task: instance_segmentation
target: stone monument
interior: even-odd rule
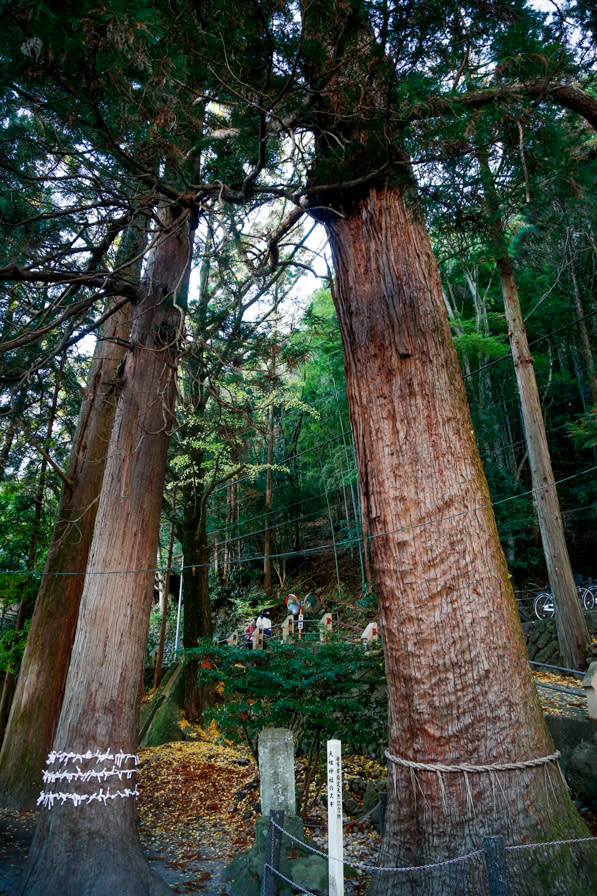
[[[284,728],[265,728],[259,733],[258,744],[260,782],[261,815],[268,817],[272,809],[284,811],[286,815],[296,816],[295,780],[294,769],[294,747],[292,731]]]
[[[327,896],[328,886],[328,865],[327,860],[300,845],[306,842],[312,847],[316,846],[305,838],[302,820],[296,814],[293,734],[289,729],[271,727],[262,730],[258,739],[258,749],[260,780],[261,817],[257,818],[255,830],[256,843],[250,850],[237,856],[225,869],[224,876],[229,883],[230,896],[260,896],[264,868],[267,830],[272,809],[284,811],[283,828],[294,840],[282,835],[279,872],[284,876],[276,884],[280,896],[292,896],[303,888],[310,893]],[[290,886],[286,881],[295,881],[297,886]]]

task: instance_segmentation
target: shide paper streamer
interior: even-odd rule
[[[46,762],[48,767],[59,763],[59,768],[53,771],[48,768],[43,773],[44,786],[63,783],[98,781],[106,783],[109,778],[128,781],[135,775],[139,761],[137,755],[128,753],[96,750],[82,753],[51,751]],[[50,809],[56,803],[63,804],[70,801],[75,807],[96,802],[106,804],[110,799],[138,797],[138,789],[126,787],[112,791],[109,786],[88,794],[43,789],[37,800],[37,804]],[[80,765],[95,760],[96,766],[82,770]],[[124,767],[132,761],[134,767]],[[102,767],[106,763],[110,763],[109,767]]]

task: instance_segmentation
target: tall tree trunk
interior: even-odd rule
[[[158,688],[162,675],[162,667],[165,643],[168,611],[168,603],[174,543],[174,525],[172,524],[171,529],[168,553],[167,567],[164,584],[163,593],[163,599],[161,609],[161,617],[159,637],[153,683],[154,690]]]
[[[211,638],[213,633],[209,592],[209,551],[208,546],[205,501],[199,501],[198,518],[192,522],[188,519],[184,523],[184,529],[180,534],[184,556],[192,559],[193,566],[186,564],[183,573],[184,615],[183,626],[183,645],[185,650],[196,648],[201,638]],[[197,686],[198,662],[197,658],[189,658],[185,660],[184,675],[184,709],[189,721],[198,722],[205,707],[206,689]]]
[[[238,537],[239,531],[238,523],[239,519],[239,489],[237,481],[232,481],[226,488],[226,525],[224,537],[222,570],[220,575],[223,585],[228,584],[232,568],[240,562],[240,541]]]
[[[163,226],[148,266],[142,297],[134,306],[131,342],[118,382],[116,414],[109,447],[63,704],[47,771],[77,772],[78,763],[82,776],[45,782],[46,802],[43,806],[20,893],[65,896],[86,893],[102,896],[171,893],[166,884],[149,869],[141,850],[136,829],[134,779],[118,778],[117,761],[123,753],[122,768],[132,770],[138,734],[140,690],[151,605],[168,441],[173,412],[181,320],[178,291],[188,267],[191,250],[187,215],[168,207],[161,210]],[[77,760],[88,752],[97,750],[105,757]],[[86,770],[106,775],[102,779],[82,777]],[[113,799],[92,799],[101,789]],[[57,790],[66,796],[49,804]]]
[[[505,312],[520,401],[537,515],[549,580],[555,604],[555,618],[560,652],[565,667],[580,669],[586,669],[586,653],[591,641],[584,613],[577,596],[576,587],[569,557],[541,407],[540,398],[521,310],[515,274],[509,254],[499,213],[499,204],[487,158],[483,150],[478,153],[486,201],[490,217],[489,230],[500,279]]]
[[[570,562],[546,434],[532,360],[521,312],[515,276],[507,254],[498,260],[498,265],[522,412],[537,515],[549,580],[556,610],[555,617],[560,653],[565,666],[578,669],[586,668],[586,656],[591,640],[583,610],[577,596],[576,586]]]
[[[357,448],[361,490],[368,516],[372,561],[384,646],[388,689],[390,782],[380,864],[385,867],[426,864],[482,848],[483,835],[503,834],[508,843],[582,836],[587,833],[566,792],[529,669],[523,635],[469,414],[464,387],[450,334],[435,258],[412,191],[400,185],[343,195],[342,215],[324,216],[337,279],[335,298],[344,347],[348,397]],[[518,854],[515,891],[524,894],[586,893],[597,872],[597,852],[593,846],[577,862],[573,846],[566,848],[567,862],[558,865],[553,848]],[[482,865],[450,865],[415,875],[378,873],[373,892],[393,894],[486,893]]]
[[[96,346],[74,439],[67,475],[68,483],[63,486],[58,512],[31,623],[6,733],[0,754],[0,800],[3,805],[24,809],[33,807],[41,788],[43,767],[52,744],[61,707],[87,562],[116,404],[116,374],[124,356],[124,346],[130,334],[131,312],[127,303],[106,322]],[[129,246],[128,259],[139,255],[141,234],[132,229],[133,245]],[[137,266],[131,275],[137,276]]]
[[[10,415],[8,425],[5,427],[2,439],[2,445],[0,449],[0,479],[3,478],[13,444],[16,435],[18,415],[21,413],[20,405],[24,404],[23,397],[26,390],[22,389],[19,393],[15,402],[15,408],[14,413]]]
[[[274,407],[273,402],[269,409],[268,419],[267,442],[266,492],[265,497],[264,555],[264,570],[263,589],[266,596],[270,597],[273,593],[271,548],[272,536],[273,479],[274,424]]]
[[[592,405],[597,407],[597,371],[595,367],[592,348],[587,325],[584,308],[575,268],[575,260],[572,245],[572,234],[570,234],[567,242],[568,250],[568,261],[576,311],[578,316],[579,336],[579,346],[584,362],[590,389]]]
[[[41,464],[34,501],[34,515],[27,562],[27,569],[31,571],[35,570],[37,551],[39,542],[48,467],[48,455],[44,453]],[[15,688],[15,672],[7,670],[4,681],[0,703],[0,745],[4,739],[11,705]],[[43,447],[44,452],[48,451],[54,427],[56,413],[66,359],[63,352],[60,361],[60,365],[56,375],[51,404],[49,410],[45,441]],[[26,588],[20,602],[15,628],[16,631],[23,631],[30,610],[33,596],[30,588]]]

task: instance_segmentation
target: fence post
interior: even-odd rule
[[[486,855],[486,862],[490,896],[511,896],[511,892],[505,851],[504,838],[501,836],[486,836],[483,842]]]
[[[387,804],[387,791],[381,791],[379,795],[379,831],[380,835],[383,835],[385,826],[385,819]]]
[[[279,829],[283,827],[284,821],[284,810],[277,810],[271,809],[270,814],[266,837],[263,874],[261,884],[261,892],[260,896],[275,896],[277,889],[277,883],[276,876],[269,868],[279,871],[282,833]]]
[[[592,662],[589,667],[587,672],[584,677],[581,685],[585,693],[587,700],[587,714],[590,719],[597,719],[597,662]]]

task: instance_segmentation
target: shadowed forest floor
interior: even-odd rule
[[[138,780],[138,826],[141,843],[150,864],[166,881],[175,893],[201,893],[207,896],[222,896],[229,891],[224,876],[225,868],[235,856],[249,849],[254,843],[255,820],[259,813],[259,781],[257,765],[247,748],[218,743],[207,733],[204,737],[198,728],[195,739],[141,750]],[[11,812],[0,808],[0,895],[11,895],[25,863],[37,816],[37,812]],[[380,837],[368,818],[359,824],[352,824],[347,832],[346,847],[347,857],[359,862],[373,863]],[[318,798],[315,790],[316,803],[306,820],[306,834],[325,850],[325,813],[321,794]],[[379,778],[382,768],[370,760],[346,758],[344,772]],[[366,879],[362,877],[350,882],[346,890],[356,896],[364,891]],[[296,773],[298,794],[304,775],[304,765],[297,760]]]

